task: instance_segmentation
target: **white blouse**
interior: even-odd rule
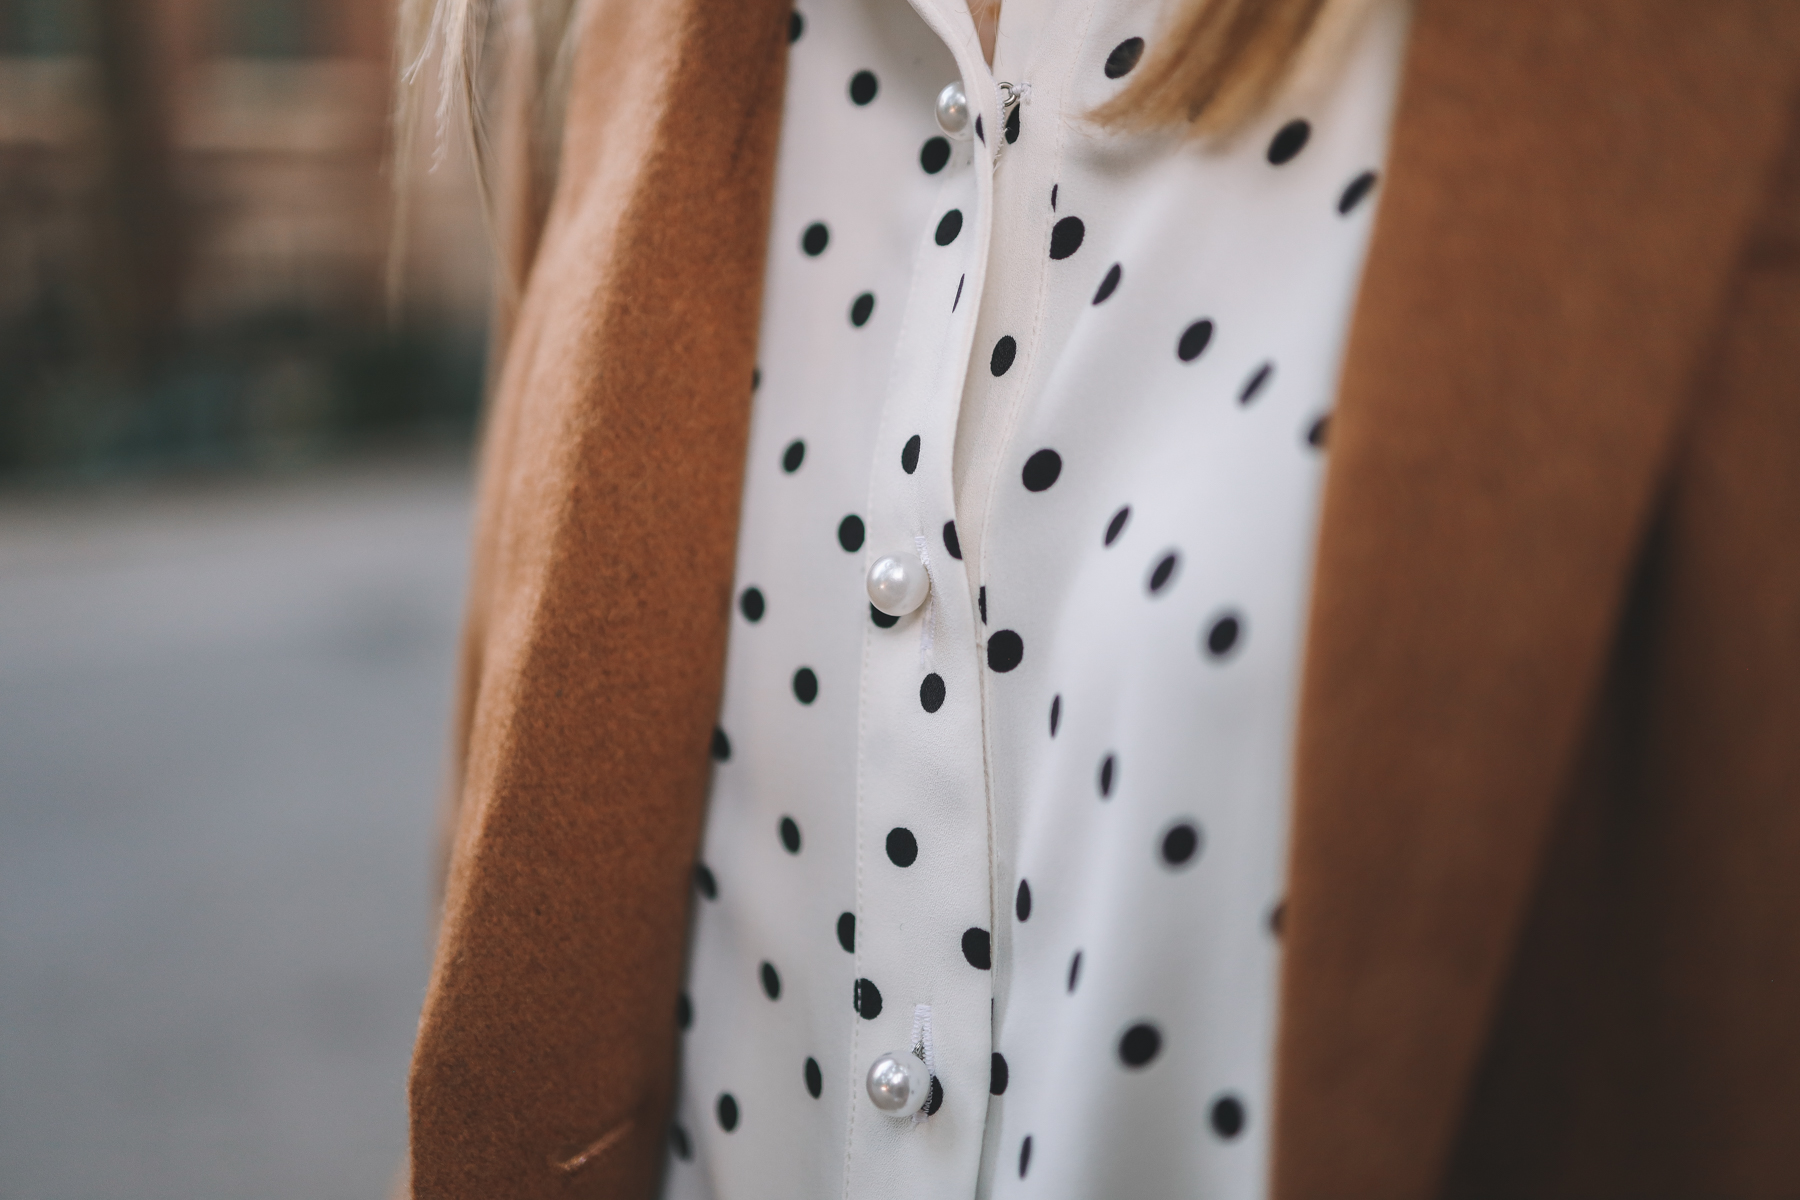
[[[1006,0],[991,73],[962,0],[805,0],[794,15],[738,561],[736,601],[684,996],[682,1084],[665,1193],[674,1199],[1167,1195],[1258,1198],[1266,1179],[1283,865],[1296,689],[1327,420],[1375,203],[1406,26],[1404,6],[1381,4],[1354,28],[1334,68],[1304,79],[1229,145],[1102,131],[1085,116],[1122,88],[1164,15],[1153,0]],[[871,605],[869,568],[891,557],[889,609],[929,582],[922,604],[896,619]],[[961,80],[972,112],[960,137],[939,128],[939,89]]]

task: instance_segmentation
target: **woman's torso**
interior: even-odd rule
[[[1303,77],[1226,146],[1098,130],[1084,115],[1120,90],[1161,16],[1156,5],[1090,0],[1009,0],[990,76],[964,12],[926,0],[812,0],[794,19],[725,689],[684,1003],[683,1089],[666,1192],[673,1197],[1033,1193],[1069,1197],[1159,1187],[1246,1198],[1263,1193],[1289,760],[1314,523],[1336,375],[1374,209],[1405,28],[1402,6],[1376,7],[1332,68]],[[877,1055],[925,1044],[942,1103],[920,1120],[886,1117],[865,1096],[862,1077]],[[874,614],[863,586],[869,562],[895,552],[922,557],[933,584],[926,607],[897,621]],[[990,100],[980,137],[945,138],[933,114],[938,89],[961,78],[972,96],[1005,80],[1024,94],[1010,122]]]

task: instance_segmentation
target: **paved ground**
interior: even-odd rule
[[[0,499],[0,1198],[7,1200],[378,1200],[390,1182],[404,1142],[404,1072],[428,963],[431,831],[464,570],[467,490],[460,467],[415,465],[347,470],[307,479],[70,499]]]

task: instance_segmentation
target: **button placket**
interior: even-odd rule
[[[978,584],[990,584],[989,557],[992,498],[1009,464],[1016,466],[1016,436],[1023,403],[1035,371],[1052,261],[1069,256],[1045,252],[1038,239],[1051,237],[1050,224],[1057,219],[1054,191],[1069,125],[1064,113],[1082,111],[1068,102],[1068,78],[1085,38],[1075,37],[1046,42],[1038,38],[1022,56],[996,53],[998,71],[1026,83],[999,82],[994,89],[1001,112],[1009,117],[1031,104],[1044,113],[1017,143],[1006,140],[1007,121],[992,120],[993,234],[988,253],[994,267],[984,293],[995,301],[977,308],[976,370],[967,377],[963,403],[996,405],[997,447],[985,464],[972,464],[972,470],[992,473],[986,487],[964,487],[965,516],[975,532],[974,545],[963,549]],[[997,919],[989,940],[994,1007],[989,1029],[994,1052],[1002,1051],[1010,988],[1011,911],[1017,876],[1009,814],[995,810],[994,781],[990,777],[991,882]],[[991,732],[995,718],[995,676],[1016,668],[1018,636],[1000,615],[1019,608],[1002,593],[997,610],[990,610],[984,586],[981,629],[987,669],[981,672],[985,754],[993,754]],[[1005,1105],[992,1109],[992,1126],[984,1131],[991,1152],[1013,1138]],[[1061,461],[1036,473],[1054,479]],[[1031,488],[1034,481],[1014,477],[1013,484]]]
[[[936,218],[921,231],[871,468],[866,568],[890,558],[922,575],[923,595],[904,585],[895,589],[900,603],[875,605],[900,617],[888,628],[865,628],[858,758],[857,978],[871,980],[885,995],[880,1011],[856,1020],[850,1059],[858,1072],[850,1124],[847,1194],[872,1197],[967,1193],[979,1172],[990,1061],[991,973],[970,967],[957,947],[967,928],[990,926],[990,846],[972,586],[960,560],[935,550],[940,529],[954,520],[952,453],[990,236],[991,150],[995,96],[967,14],[945,13],[927,0],[914,5],[955,56],[967,93],[970,128],[979,117],[990,134],[969,140],[974,156],[946,169]],[[909,1018],[922,1006],[930,1006],[936,1053],[923,1119],[896,1122],[872,1102],[870,1068],[882,1054],[911,1044]],[[888,569],[869,579],[872,603],[879,583],[907,582]]]
[[[931,1005],[938,1060],[933,1116],[919,1123],[886,1121],[864,1098],[864,1118],[852,1120],[851,1194],[885,1196],[896,1186],[885,1171],[862,1176],[857,1164],[904,1156],[911,1183],[932,1193],[964,1191],[978,1170],[984,1124],[991,993],[986,973],[969,969],[956,948],[967,927],[989,925],[989,844],[977,653],[969,583],[960,561],[921,549],[954,514],[951,455],[973,321],[973,308],[951,310],[959,281],[967,304],[979,287],[979,169],[965,168],[944,183],[942,209],[969,215],[957,237],[940,246],[934,229],[923,230],[871,471],[869,556],[871,601],[900,619],[890,628],[867,627],[864,634],[858,783],[858,977],[872,979],[885,995],[881,1013],[859,1022],[852,1062],[869,1064],[879,1053],[910,1042],[906,1019],[921,1004]]]

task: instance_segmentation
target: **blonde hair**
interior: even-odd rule
[[[395,48],[396,89],[393,122],[392,176],[396,203],[388,266],[389,302],[399,303],[411,203],[421,145],[430,145],[434,168],[446,157],[452,137],[461,141],[473,168],[483,215],[491,234],[498,230],[492,148],[485,104],[493,82],[487,52],[495,41],[504,41],[507,52],[525,59],[507,78],[511,101],[521,107],[522,158],[530,176],[511,198],[539,209],[547,204],[556,173],[582,0],[399,0]],[[510,303],[520,282],[501,255],[499,284],[502,304]]]
[[[1123,90],[1092,115],[1103,125],[1124,130],[1184,129],[1196,135],[1230,134],[1262,111],[1294,69],[1329,0],[1185,0]]]
[[[429,88],[426,67],[436,60],[436,153],[441,156],[453,126],[466,142],[476,168],[484,211],[494,228],[488,133],[483,109],[485,49],[497,25],[523,60],[510,100],[525,107],[527,195],[547,200],[554,182],[570,68],[584,0],[399,0],[395,142],[396,223],[389,283],[398,286],[413,150],[420,141]],[[1091,115],[1104,126],[1122,130],[1178,129],[1194,136],[1230,135],[1263,110],[1294,70],[1323,15],[1359,7],[1368,0],[1177,0],[1176,12],[1124,89]],[[989,55],[1002,0],[969,0],[985,49]],[[518,280],[502,277],[502,290],[509,297]]]

